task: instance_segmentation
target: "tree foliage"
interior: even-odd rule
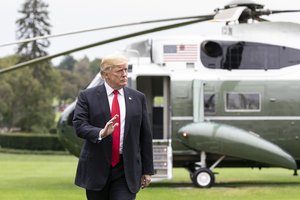
[[[53,127],[53,109],[52,105],[53,95],[45,99],[48,94],[44,94],[45,89],[38,80],[32,77],[32,68],[28,67],[10,73],[2,74],[0,80],[0,127],[20,127],[24,130],[29,130],[32,132],[47,132],[47,127]],[[57,89],[52,89],[56,92],[62,90],[62,92],[54,97],[61,103],[69,103],[75,100],[80,90],[85,88],[99,71],[99,67],[100,59],[97,58],[91,61],[86,57],[76,60],[71,56],[67,55],[58,65],[52,69],[56,77],[49,81],[54,81]],[[0,59],[0,66],[10,66],[15,64],[19,57],[15,55]],[[69,68],[65,68],[64,64],[67,57],[72,57],[73,63]]]
[[[25,0],[25,2],[22,6],[22,9],[18,12],[23,16],[15,22],[18,26],[17,33],[17,39],[26,39],[41,36],[48,35],[51,33],[50,29],[51,25],[48,21],[49,19],[47,10],[48,6],[47,4],[40,0]],[[43,56],[47,55],[46,48],[50,46],[49,40],[45,39],[37,40],[31,42],[27,42],[20,44],[17,50],[17,54],[21,56],[21,62]]]
[[[93,60],[90,64],[90,69],[92,74],[95,75],[100,72],[99,71],[99,70],[101,59],[97,58]]]
[[[87,86],[89,83],[99,71],[99,65],[100,59],[96,59],[91,62],[87,57],[77,60],[75,60],[72,56],[68,55],[63,60],[58,67],[53,67],[50,61],[43,62],[30,67],[24,68],[8,73],[0,75],[0,127],[19,127],[22,131],[31,132],[46,132],[55,125],[54,121],[55,117],[55,111],[52,105],[55,98],[65,102],[73,101],[77,96],[79,91]],[[50,26],[47,8],[49,6],[41,0],[26,0],[20,11],[22,17],[16,21],[18,27],[17,32],[18,39],[25,39],[50,34]],[[19,62],[21,62],[47,55],[46,49],[50,44],[49,40],[44,39],[20,44],[15,55],[10,56],[0,59],[0,67],[6,67],[14,65]]]
[[[66,55],[58,65],[57,68],[60,69],[60,73],[63,78],[62,83],[62,93],[60,97],[60,99],[66,102],[70,102],[74,100],[77,96],[80,90],[85,88],[99,71],[99,67],[100,59],[96,58],[91,63],[90,60],[86,56],[78,60],[75,60],[72,56],[68,55]]]
[[[62,60],[58,66],[59,69],[66,70],[73,72],[74,66],[74,65],[76,62],[76,61],[73,56],[69,55],[66,55]]]
[[[54,110],[52,106],[53,97],[59,95],[49,94],[51,91],[45,88],[40,84],[39,80],[32,77],[33,68],[25,68],[9,73],[1,74],[0,85],[1,83],[0,92],[0,126],[10,129],[18,126],[22,131],[31,132],[37,132],[41,133],[46,132],[55,125],[54,122]],[[0,60],[0,66],[10,66],[15,64],[17,60],[17,56],[10,56]],[[55,80],[59,80],[59,72],[52,70],[56,76]],[[57,86],[55,86],[59,92],[60,83],[56,82]]]
[[[12,113],[11,111],[13,107],[13,101],[15,97],[15,92],[17,91],[14,91],[12,86],[10,83],[11,74],[5,74],[0,76],[0,86],[1,84],[0,91],[0,126],[2,127],[6,127],[11,128],[12,124],[12,116],[11,118]],[[17,57],[15,56],[9,56],[4,59],[0,59],[0,66],[10,66],[17,62]]]
[[[19,127],[24,131],[35,132],[47,132],[47,130],[54,126],[55,113],[52,104],[53,99],[60,94],[60,75],[51,65],[50,61],[39,63],[31,67],[14,72],[14,76],[10,77],[9,81],[13,91],[17,91],[14,96],[13,101],[13,107],[10,111],[10,124]],[[22,14],[21,18],[16,21],[18,27],[17,34],[18,39],[26,39],[28,38],[42,36],[46,34],[50,34],[50,26],[47,8],[49,7],[42,0],[26,0],[19,12]],[[50,44],[48,40],[44,39],[20,44],[17,51],[19,62],[30,60],[39,57],[47,55],[46,49]]]

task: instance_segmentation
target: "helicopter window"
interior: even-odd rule
[[[226,111],[230,112],[231,111],[238,111],[251,112],[256,111],[256,112],[260,111],[261,107],[260,106],[260,94],[258,93],[238,93],[230,92],[226,94]]]
[[[222,68],[231,70],[232,69],[236,69],[240,68],[242,57],[243,52],[244,48],[244,44],[242,43],[236,43],[238,44],[231,45],[227,47],[227,51],[225,59],[225,61],[222,65]]]
[[[129,73],[132,72],[133,65],[131,64],[129,64],[128,67],[128,71]]]
[[[283,47],[282,46],[281,51],[284,56],[282,56],[283,58],[281,60],[281,64],[284,66],[291,66],[293,65],[300,64],[300,50],[296,49],[289,48]]]
[[[279,51],[279,47],[268,45],[246,43],[248,44],[243,47],[245,49],[241,55],[241,60],[240,65],[235,69],[276,69],[280,68],[279,65],[279,57],[280,53]]]
[[[128,77],[127,85],[128,87],[132,87],[132,78],[130,77]]]
[[[215,94],[204,94],[204,112],[207,113],[215,113]]]
[[[248,42],[242,41],[238,42],[234,41],[204,41],[201,46],[201,61],[204,66],[208,68],[215,69],[224,69],[228,70],[243,69],[260,69],[264,70],[271,69],[278,69],[298,64],[300,64],[300,50],[298,49],[288,48],[283,46],[279,46],[260,43]]]

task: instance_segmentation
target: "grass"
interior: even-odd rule
[[[174,169],[174,180],[152,183],[151,187],[142,190],[138,193],[137,200],[181,200],[192,199],[229,200],[241,199],[246,200],[251,199],[260,200],[293,200],[300,199],[300,176],[292,176],[293,172],[289,170],[274,168],[260,170],[242,169],[225,168],[214,170],[220,174],[216,174],[216,184],[213,188],[207,189],[202,189],[194,188],[189,180],[188,173],[183,169]],[[77,162],[77,158],[70,155],[40,155],[0,153],[0,199],[15,200],[21,200],[26,199],[35,200],[39,199],[48,200],[80,200],[85,199],[85,191],[73,185]]]
[[[82,199],[83,192],[72,184],[76,165],[76,158],[69,155],[37,155],[23,154],[25,155],[17,154],[0,154],[0,199],[15,200],[28,199],[32,200],[37,199],[49,200],[70,199]]]

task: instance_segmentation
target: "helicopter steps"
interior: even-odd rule
[[[172,153],[171,140],[153,140],[153,151],[154,169],[154,173],[155,173],[152,177],[152,181],[168,180],[172,178]]]

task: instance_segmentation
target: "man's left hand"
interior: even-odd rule
[[[141,180],[141,188],[144,189],[146,187],[148,187],[151,181],[151,175],[142,175]]]

